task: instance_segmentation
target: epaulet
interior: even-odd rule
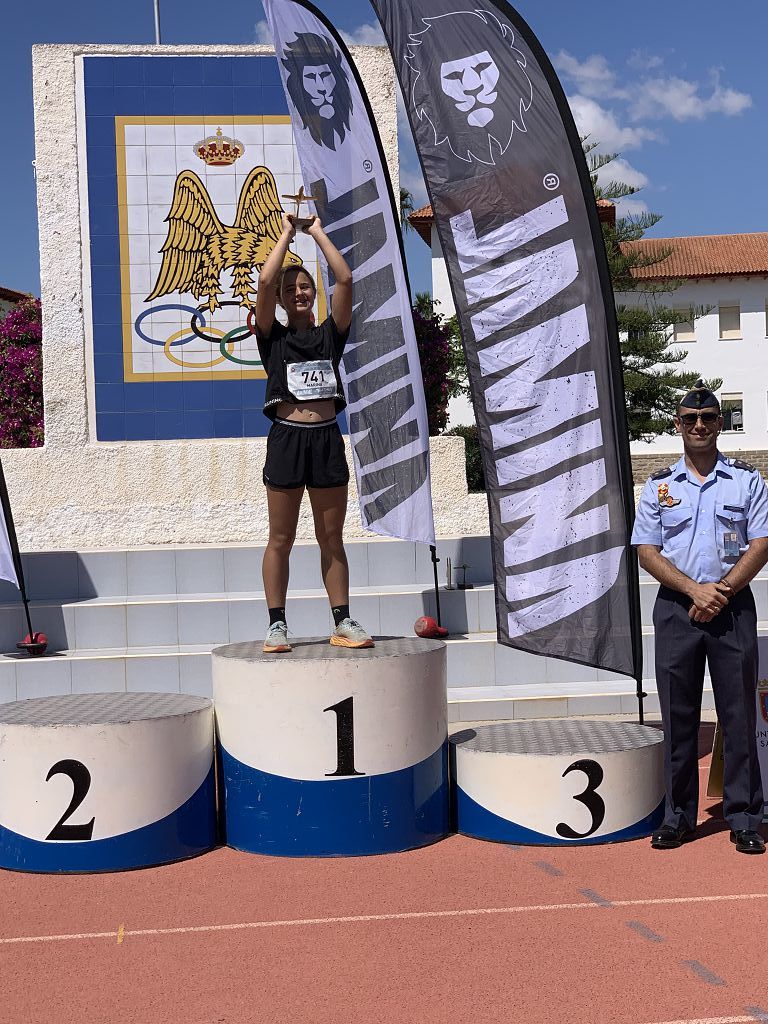
[[[746,462],[739,459],[729,459],[730,465],[734,468],[736,468],[750,472],[756,472],[756,467]]]
[[[672,466],[668,466],[653,472],[650,476],[650,480],[657,480],[662,479],[672,474]]]

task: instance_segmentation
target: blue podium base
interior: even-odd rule
[[[385,774],[315,781],[298,780],[274,775],[246,766],[219,746],[221,797],[225,818],[225,843],[239,850],[279,856],[318,857],[372,855],[403,851],[427,845],[445,837],[449,828],[448,751],[447,741],[432,756],[409,768]]]
[[[97,840],[71,842],[34,840],[20,835],[0,825],[0,867],[20,871],[47,873],[106,872],[155,866],[192,857],[212,849],[218,842],[215,802],[215,778],[213,762],[204,782],[187,802],[163,819],[125,834]]]
[[[538,832],[499,816],[479,804],[466,794],[460,787],[455,786],[455,821],[456,831],[469,837],[519,845],[544,846],[564,846],[610,844],[647,837],[662,823],[664,812],[664,800],[646,817],[620,830],[608,834],[571,840]]]

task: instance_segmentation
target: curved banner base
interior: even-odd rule
[[[270,774],[241,763],[220,746],[222,801],[225,811],[226,844],[242,851],[282,856],[318,857],[371,855],[405,851],[430,844],[445,837],[449,830],[448,749],[447,742],[422,762],[394,772],[320,781],[291,779]]]
[[[155,866],[189,858],[212,849],[218,843],[215,797],[215,777],[213,762],[207,777],[191,798],[165,818],[125,834],[96,840],[71,842],[34,840],[18,834],[0,825],[0,867],[19,871],[51,873],[116,871]]]
[[[460,834],[475,838],[510,844],[538,846],[582,846],[615,843],[647,837],[662,823],[664,812],[664,800],[646,817],[612,833],[578,839],[567,839],[538,832],[494,814],[467,795],[460,787],[455,786],[455,813],[456,829]]]

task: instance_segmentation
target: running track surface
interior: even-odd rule
[[[355,859],[299,860],[259,857],[222,849],[188,862],[149,870],[105,875],[49,876],[0,872],[0,1021],[4,1024],[104,1024],[242,1024],[246,1022],[336,1024],[464,1021],[545,1024],[726,1024],[768,1022],[768,977],[765,930],[768,913],[768,857],[740,857],[731,845],[718,806],[703,798],[697,840],[674,852],[652,852],[647,840],[619,845],[578,848],[513,848],[455,836],[426,849],[399,855]],[[712,726],[704,726],[700,775],[704,789]]]

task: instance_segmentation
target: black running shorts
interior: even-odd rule
[[[270,430],[267,441],[267,452],[263,475],[265,485],[286,489],[304,486],[312,488],[326,488],[346,485],[350,481],[342,434],[335,419],[318,423],[305,423],[276,419]]]

